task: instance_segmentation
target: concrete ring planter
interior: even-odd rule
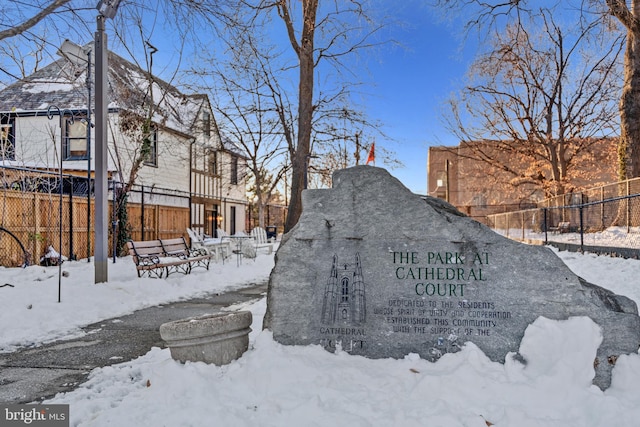
[[[160,335],[169,348],[173,359],[183,362],[190,361],[200,361],[217,365],[227,364],[241,356],[248,348],[248,335],[251,330],[252,316],[251,311],[239,311],[237,312],[226,312],[179,320],[162,324],[160,328]]]

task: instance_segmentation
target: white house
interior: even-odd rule
[[[109,51],[108,170],[110,178],[120,183],[132,182],[143,188],[161,188],[165,190],[144,202],[162,205],[188,207],[190,212],[190,225],[204,233],[213,234],[218,227],[232,234],[244,230],[246,207],[246,160],[230,143],[223,143],[207,96],[200,94],[184,94],[173,85],[158,78],[149,72]],[[82,47],[66,41],[59,51],[60,59],[0,91],[0,165],[54,171],[59,170],[85,177],[94,173],[95,138],[90,124],[94,112],[87,109],[93,84],[87,85],[88,59],[92,57],[93,43]],[[141,153],[143,128],[148,125],[150,130],[150,148],[146,154]],[[140,204],[140,193],[131,192],[129,201]],[[142,166],[135,169],[136,162]]]

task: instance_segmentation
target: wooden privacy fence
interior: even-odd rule
[[[4,189],[0,194],[0,265],[7,267],[21,266],[25,261],[23,249],[27,252],[27,260],[29,264],[37,264],[50,246],[70,259],[86,258],[93,255],[94,245],[95,203],[92,197],[89,210],[87,197],[65,194],[62,198],[62,215],[60,219],[60,195],[53,193],[25,192]],[[128,215],[132,240],[143,240],[178,237],[186,234],[186,229],[189,225],[189,208],[147,204],[128,203]],[[113,223],[109,225],[109,253],[113,254]],[[112,201],[109,200],[109,218],[112,218]],[[62,248],[59,247],[60,233],[62,233]]]
[[[168,239],[183,236],[187,239],[186,229],[190,226],[189,207],[173,207],[147,204],[143,205],[134,203],[129,203],[127,208],[131,230],[131,237],[133,241],[164,239]]]

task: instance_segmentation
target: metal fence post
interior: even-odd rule
[[[118,238],[117,233],[117,226],[118,222],[117,217],[118,214],[116,206],[117,199],[116,194],[116,183],[115,179],[111,181],[113,195],[112,206],[112,243],[113,263],[116,264],[117,250],[117,242]]]
[[[548,244],[548,211],[547,213],[548,209],[547,208],[543,208],[543,213],[544,221],[543,225],[544,229],[544,233],[545,239],[544,237],[545,245]]]
[[[627,210],[626,208],[627,213],[626,214],[627,233],[629,233],[631,228],[631,200],[629,196],[630,196],[630,182],[628,179],[626,182],[626,204]]]
[[[69,188],[68,211],[69,247],[69,260],[76,260],[76,256],[74,252],[74,247],[73,230],[74,226],[73,221],[73,176],[69,176]]]
[[[580,231],[580,248],[581,252],[584,252],[584,238],[583,217],[583,205],[579,205],[579,211]]]
[[[600,203],[601,223],[601,227],[600,227],[603,231],[605,228],[605,212],[604,193],[604,187],[601,187],[600,192],[601,194],[600,201],[604,203]]]
[[[141,215],[140,221],[141,219],[141,239],[145,241],[145,213],[144,192],[144,185],[141,185]]]

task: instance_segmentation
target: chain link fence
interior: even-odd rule
[[[56,251],[71,259],[87,256],[91,244],[90,219],[93,215],[93,208],[89,195],[92,184],[86,177],[20,168],[1,167],[0,172],[0,265],[11,267],[38,263],[51,247]]]
[[[567,194],[541,202],[537,208],[487,216],[487,222],[490,227],[504,236],[521,241],[550,242],[578,245],[583,251],[587,245],[591,249],[600,247],[609,248],[615,247],[619,251],[627,248],[632,249],[631,256],[636,257],[640,252],[640,178],[588,190],[581,193]]]
[[[95,215],[94,180],[82,176],[11,167],[0,167],[0,266],[15,267],[36,264],[46,261],[45,256],[51,249],[68,259],[90,259],[94,250],[94,221]],[[169,238],[184,235],[190,223],[189,206],[190,197],[188,193],[155,187],[136,186],[131,189],[127,210],[129,214],[129,225],[132,238],[140,240],[144,239]],[[109,253],[113,253],[114,242],[113,238],[119,225],[113,218],[113,190],[114,182],[110,180],[108,200],[110,224],[108,241]]]

